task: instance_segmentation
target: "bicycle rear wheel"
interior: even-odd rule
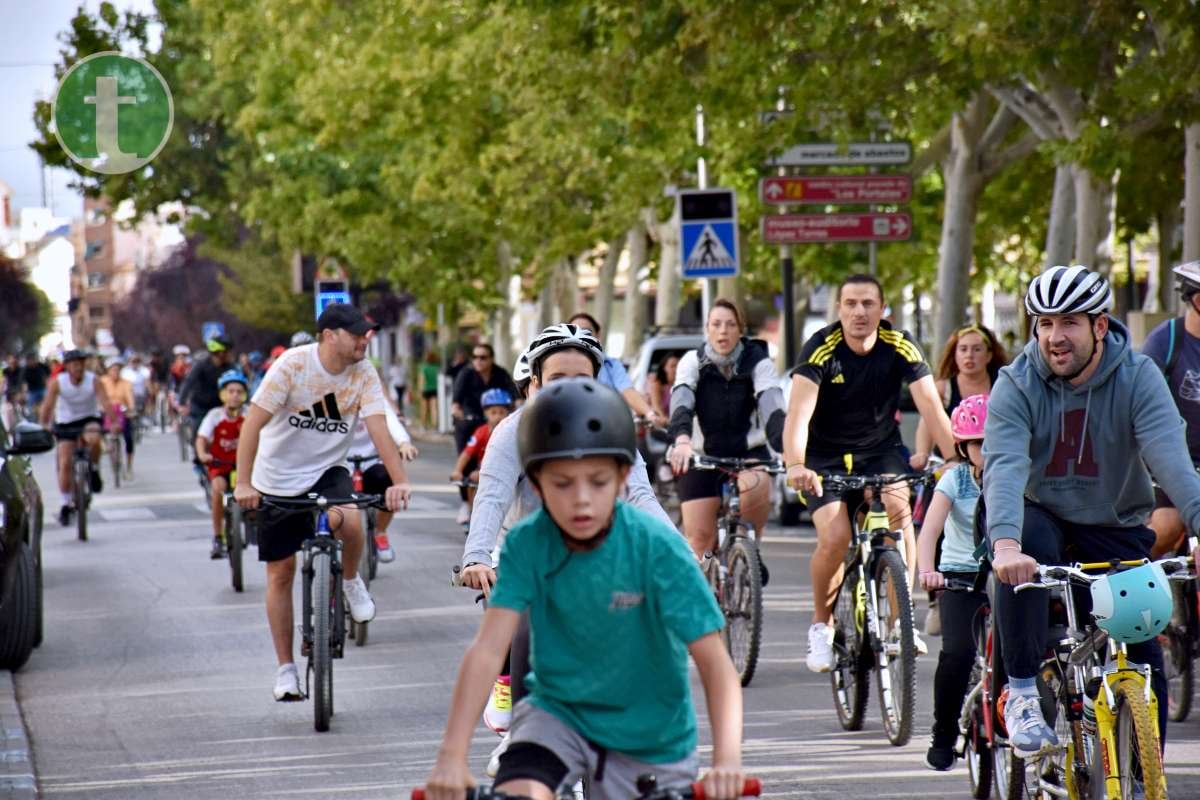
[[[368,568],[364,574],[369,577],[364,580],[376,580],[379,559],[379,552],[375,537],[377,530],[377,510],[373,508],[367,508],[365,514],[366,518],[364,552],[367,558],[367,564]]]
[[[870,674],[869,663],[864,657],[865,596],[857,565],[846,568],[846,574],[836,596],[833,610],[835,631],[833,644],[835,663],[831,675],[832,691],[840,724],[845,730],[856,731],[862,728],[870,686]]]
[[[1134,787],[1139,781],[1146,800],[1167,800],[1167,790],[1162,761],[1157,723],[1145,698],[1143,686],[1137,681],[1127,678],[1117,681],[1113,689],[1116,702],[1115,717],[1115,762],[1111,768],[1117,774],[1122,798],[1134,798]]]
[[[90,469],[89,462],[85,459],[80,458],[74,462],[74,498],[76,509],[76,523],[78,539],[82,541],[87,541],[87,507],[89,503],[90,491]]]
[[[242,592],[244,588],[243,581],[243,557],[244,545],[242,517],[241,508],[230,496],[226,496],[225,527],[225,541],[231,572],[231,581],[233,588],[236,592]]]
[[[991,795],[993,780],[993,758],[990,744],[986,737],[982,697],[977,694],[972,701],[965,733],[963,755],[966,766],[971,795],[976,800],[987,800]],[[978,667],[973,673],[970,685],[977,685],[982,676]]]
[[[332,609],[334,608],[332,563],[330,553],[323,551],[315,554],[312,559],[313,575],[312,585],[313,643],[309,665],[313,675],[314,727],[319,732],[328,732],[333,711],[332,641],[333,633]]]
[[[728,550],[728,574],[724,589],[723,608],[726,617],[725,636],[727,646],[743,687],[748,686],[755,672],[761,641],[762,617],[762,595],[760,561],[757,545],[753,539],[745,536],[735,536]]]
[[[916,667],[916,650],[914,640],[913,615],[904,562],[896,550],[884,550],[878,554],[875,566],[875,597],[877,616],[874,634],[881,646],[875,656],[875,668],[877,680],[877,693],[886,734],[892,745],[901,746],[910,740],[915,712]]]

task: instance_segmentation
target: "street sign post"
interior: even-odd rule
[[[912,226],[910,214],[902,213],[869,213],[773,215],[762,217],[762,234],[764,242],[770,244],[789,244],[839,242],[906,241],[911,237]]]
[[[317,280],[314,284],[315,313],[318,318],[326,307],[333,303],[352,303],[346,280]]]
[[[727,277],[737,275],[739,266],[737,233],[736,194],[730,188],[681,190],[677,195],[680,213],[680,236],[684,278],[704,278]]]
[[[912,143],[905,141],[886,142],[856,142],[848,144],[845,148],[835,143],[807,143],[794,146],[767,162],[769,166],[874,166],[907,164],[912,158]]]
[[[802,204],[900,204],[909,202],[912,192],[912,178],[906,175],[831,175],[827,176],[804,176],[766,177],[760,180],[760,199],[767,204],[785,205]]]
[[[219,321],[207,321],[202,323],[202,338],[204,342],[217,338],[224,337],[225,333],[225,328],[223,323]]]

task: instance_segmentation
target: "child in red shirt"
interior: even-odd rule
[[[224,513],[224,496],[230,485],[230,477],[236,466],[237,446],[244,419],[243,413],[247,395],[247,380],[238,369],[229,369],[218,378],[219,395],[223,405],[210,410],[203,419],[198,429],[195,447],[197,459],[206,466],[212,493],[212,511],[213,539],[211,558],[215,560],[225,557],[226,550],[222,532]]]
[[[511,411],[513,400],[504,389],[493,388],[484,392],[481,398],[481,405],[486,422],[475,430],[459,457],[451,476],[452,481],[461,481],[465,474],[472,483],[477,483],[479,478],[479,470],[492,431]],[[467,504],[472,507],[476,488],[471,485],[468,489]]]

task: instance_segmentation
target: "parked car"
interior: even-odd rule
[[[43,514],[42,496],[27,456],[51,450],[55,441],[49,431],[31,422],[22,421],[14,424],[11,435],[0,421],[0,669],[15,670],[24,665],[33,649],[42,642],[43,628],[41,537]]]

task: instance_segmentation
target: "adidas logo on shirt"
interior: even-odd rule
[[[832,378],[831,383],[836,384],[844,384],[845,382],[844,375],[840,373]]]
[[[350,431],[348,422],[343,420],[337,404],[335,394],[331,392],[312,405],[311,410],[307,409],[291,414],[288,418],[289,424],[299,429],[345,435]]]

